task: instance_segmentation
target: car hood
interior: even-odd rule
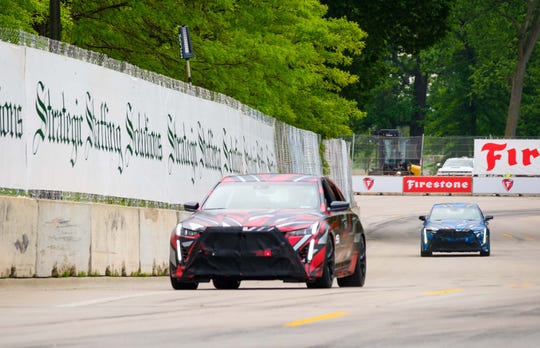
[[[466,166],[448,166],[446,167],[442,167],[438,169],[438,172],[471,172],[472,174],[473,168]]]
[[[233,226],[252,227],[265,227],[270,228],[274,226],[283,231],[289,231],[309,227],[315,222],[322,219],[325,215],[318,211],[293,209],[289,210],[221,210],[209,210],[196,212],[190,217],[181,222],[183,227],[192,230],[200,230],[209,227],[229,227]]]
[[[486,225],[480,220],[443,220],[439,221],[430,221],[426,222],[425,227],[432,229],[450,229],[465,230],[469,229],[472,230],[483,229]]]

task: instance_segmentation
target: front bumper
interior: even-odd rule
[[[204,282],[216,277],[229,277],[241,280],[266,280],[275,279],[287,281],[305,281],[309,278],[305,266],[300,257],[299,252],[295,251],[283,233],[276,229],[265,231],[245,231],[240,227],[209,227],[196,239],[179,237],[180,250],[171,244],[171,276],[180,280]],[[180,251],[181,256],[177,257]]]
[[[470,230],[440,229],[435,232],[432,232],[424,230],[422,232],[422,250],[429,252],[466,252],[489,251],[489,243],[488,232],[486,231],[478,233]]]

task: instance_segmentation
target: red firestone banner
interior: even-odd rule
[[[406,193],[472,193],[472,177],[468,176],[458,176],[454,177],[442,176],[407,176],[403,178],[403,192]]]

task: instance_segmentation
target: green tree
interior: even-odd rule
[[[512,10],[501,14],[501,1],[492,1],[488,7],[485,1],[456,0],[451,17],[452,29],[444,41],[429,51],[424,52],[427,69],[434,77],[430,90],[428,103],[430,107],[426,124],[427,134],[440,135],[503,135],[509,124],[508,119],[509,102],[512,98],[513,84],[518,58],[516,47],[519,40],[515,28],[508,19],[513,16],[517,19],[515,10],[524,10],[525,2],[506,2],[508,6],[512,5]],[[538,54],[532,55],[537,59],[532,59],[524,77],[524,98],[521,104],[522,124],[517,127],[519,135],[539,135],[537,117],[540,110],[536,85],[539,79],[538,72]]]
[[[505,132],[505,137],[515,137],[520,113],[520,108],[522,99],[524,82],[526,74],[527,66],[537,42],[540,37],[540,0],[525,0],[520,3],[515,1],[504,1],[499,1],[497,10],[501,17],[509,21],[514,28],[517,38],[517,59],[512,77],[512,85]]]
[[[497,27],[493,21],[487,20],[480,24],[477,19],[481,18],[478,6],[474,2],[457,0],[451,14],[452,29],[442,43],[423,53],[424,69],[432,75],[432,81],[428,102],[429,110],[426,122],[426,134],[443,136],[456,135],[480,135],[501,134],[504,128],[504,122],[500,116],[504,113],[507,97],[503,77],[507,74],[502,67],[508,66],[508,57],[504,54],[494,55],[500,44],[509,40],[505,33],[496,33]],[[493,37],[489,42],[485,42],[486,33]]]
[[[422,135],[426,107],[425,103],[428,79],[421,69],[419,54],[422,50],[431,46],[445,36],[447,29],[447,18],[449,14],[451,0],[424,1],[410,0],[398,0],[394,1],[374,0],[349,1],[345,0],[325,0],[329,7],[329,16],[337,18],[345,17],[358,23],[360,27],[368,33],[364,54],[355,58],[355,63],[349,68],[350,72],[360,77],[360,82],[346,88],[343,94],[350,98],[355,98],[361,107],[372,111],[384,109],[385,105],[372,105],[382,101],[386,104],[391,97],[401,105],[399,116],[395,116],[391,122],[377,119],[393,116],[386,114],[369,115],[353,126],[358,131],[382,124],[406,122],[401,126],[410,126],[411,135]],[[403,88],[396,94],[391,95],[383,89],[388,85],[396,86],[395,82],[388,81],[396,78],[396,74],[401,74],[398,78],[400,84]],[[402,117],[403,112],[411,112],[410,117]],[[386,98],[381,98],[381,93],[386,94]]]
[[[9,0],[0,0],[0,7],[3,11],[0,11],[0,22],[2,27],[20,29],[28,32],[39,33],[38,29],[44,25],[47,21],[48,11],[48,1],[38,0],[17,1]]]
[[[77,46],[104,53],[113,58],[125,61],[145,69],[179,79],[186,79],[185,62],[180,59],[177,32],[179,25],[189,25],[195,54],[191,62],[193,84],[232,97],[281,121],[316,132],[326,137],[350,134],[349,121],[363,117],[356,102],[339,95],[343,88],[357,81],[358,77],[343,68],[351,64],[353,57],[361,54],[365,34],[356,23],[341,19],[329,19],[325,17],[327,8],[315,0],[285,0],[281,1],[227,0],[180,1],[172,0],[153,1],[145,0],[53,0],[61,4],[62,39]],[[4,25],[48,36],[48,8],[50,0],[31,0],[27,2],[0,1],[5,4],[3,13]]]
[[[316,132],[327,138],[350,133],[349,120],[363,117],[356,103],[339,95],[342,88],[358,80],[356,76],[341,68],[350,64],[353,56],[361,54],[364,34],[355,23],[340,19],[325,19],[326,8],[314,0],[304,1],[295,0],[273,1],[229,0],[201,1],[128,1],[94,0],[90,1],[74,1],[71,9],[74,22],[72,40],[75,45],[107,53],[111,57],[127,61],[140,67],[180,79],[186,79],[185,63],[180,60],[177,33],[178,25],[189,25],[195,56],[190,60],[192,80],[194,84],[232,97],[281,121]]]

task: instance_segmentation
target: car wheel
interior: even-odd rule
[[[233,278],[225,277],[216,277],[212,279],[213,284],[216,289],[238,289],[240,285],[241,281],[237,279]]]
[[[359,256],[357,259],[355,270],[353,274],[349,276],[337,279],[337,282],[340,287],[361,287],[365,284],[366,271],[367,267],[366,252],[365,241],[359,247]]]
[[[333,284],[334,277],[335,261],[334,249],[332,241],[330,235],[328,235],[328,239],[326,247],[326,252],[324,264],[323,273],[321,277],[314,280],[315,281],[310,281],[306,283],[308,288],[331,288]]]
[[[186,282],[180,281],[174,277],[170,276],[171,286],[176,290],[194,290],[198,288],[198,282]]]
[[[427,251],[421,250],[421,257],[427,257],[432,256],[432,252],[431,251]]]

